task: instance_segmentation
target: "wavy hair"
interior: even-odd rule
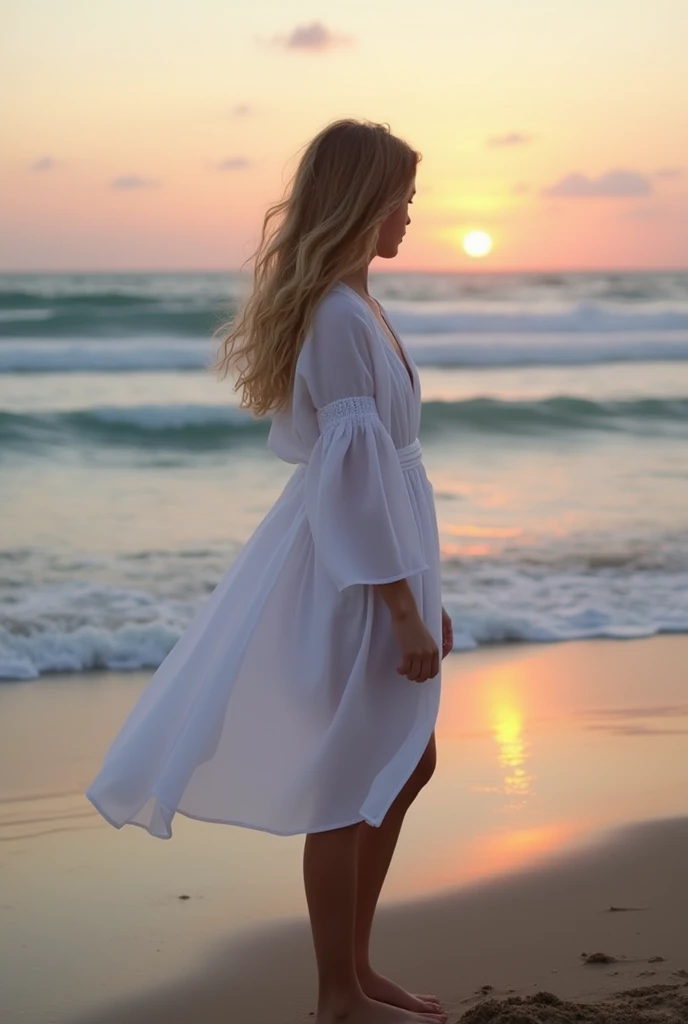
[[[224,379],[232,368],[237,373],[234,390],[242,389],[241,406],[260,416],[289,404],[297,359],[318,303],[335,282],[365,266],[375,254],[379,231],[383,221],[406,200],[421,155],[390,131],[390,126],[346,118],[327,125],[305,148],[283,199],[268,209],[264,219],[260,243],[253,259],[253,288],[234,321],[223,324],[213,333],[226,332],[212,368]]]

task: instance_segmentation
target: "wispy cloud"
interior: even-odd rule
[[[243,156],[237,156],[222,161],[216,165],[216,169],[224,172],[242,170],[247,168],[251,165],[249,159]]]
[[[253,107],[246,103],[241,103],[236,105],[231,109],[230,114],[233,118],[242,118],[254,113]]]
[[[520,132],[513,131],[500,135],[489,137],[486,142],[487,146],[494,148],[501,147],[515,147],[529,144],[534,139],[531,135]]]
[[[648,176],[635,171],[623,170],[612,170],[595,179],[579,173],[573,173],[563,177],[553,185],[542,190],[542,195],[554,197],[594,198],[598,197],[619,198],[646,196],[652,194],[652,182]]]
[[[34,162],[30,168],[32,172],[45,172],[53,170],[57,165],[57,161],[50,157],[44,157]]]
[[[685,168],[681,167],[666,167],[658,170],[654,173],[653,177],[657,179],[675,179],[681,177],[685,172]]]
[[[285,50],[317,53],[352,44],[355,40],[352,36],[332,30],[319,21],[314,21],[310,23],[296,26],[290,33],[273,36],[268,42]]]
[[[158,187],[160,183],[154,179],[146,179],[135,175],[119,176],[111,181],[110,188],[117,190],[137,190],[141,189],[154,188]]]

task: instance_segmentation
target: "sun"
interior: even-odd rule
[[[480,230],[475,230],[467,233],[463,238],[462,242],[463,248],[467,255],[474,258],[480,258],[485,256],[492,250],[493,244],[491,237],[487,232]]]

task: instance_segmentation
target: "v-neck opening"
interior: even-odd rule
[[[380,311],[380,313],[391,334],[396,340],[402,353],[401,357],[395,350],[389,339],[385,338],[385,344],[390,350],[403,368],[408,379],[413,394],[415,395],[415,381],[412,368],[407,360],[405,349],[395,330],[393,330],[378,300],[374,299]],[[335,286],[339,286],[344,288],[353,295],[375,320],[377,328],[383,336],[384,332],[378,318],[362,297],[352,288],[343,282],[338,281]]]

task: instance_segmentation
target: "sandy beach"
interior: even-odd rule
[[[452,1022],[465,1018],[467,1024],[575,1020],[637,1024],[688,1020],[688,822],[685,789],[688,707],[685,694],[688,641],[680,635],[626,642],[599,641],[503,647],[450,656],[445,663],[443,700],[438,727],[439,764],[435,778],[410,813],[385,891],[375,934],[376,966],[415,991],[435,991],[445,1002]],[[53,676],[0,688],[0,847],[2,896],[0,1016],[10,1024],[114,1024],[118,1022],[307,1022],[315,1007],[315,978],[300,875],[301,837],[282,839],[177,817],[171,842],[156,841],[139,829],[113,830],[82,796],[111,737],[145,684],[148,673],[108,673]]]
[[[562,1023],[586,1020],[625,1024],[688,1020],[688,960],[686,864],[688,860],[688,818],[624,829],[611,841],[574,858],[431,901],[385,908],[380,917],[376,941],[379,969],[416,990],[434,991],[444,1000],[452,1021],[524,1024],[529,1020]],[[134,1024],[181,1024],[188,1021],[307,1022],[313,1007],[313,975],[309,934],[306,922],[295,922],[220,944],[197,977],[79,1018],[79,1024],[113,1024],[125,1020]],[[508,1015],[512,1004],[502,1002],[514,997],[523,1000],[521,1016]],[[578,1016],[581,1003],[587,1004],[591,1017]],[[544,991],[571,1005],[541,998]],[[599,953],[610,962],[595,962]]]

